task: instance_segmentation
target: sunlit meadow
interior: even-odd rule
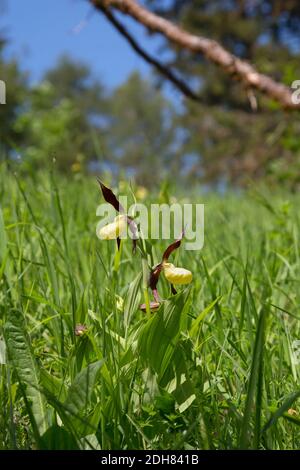
[[[294,449],[300,446],[299,382],[300,346],[299,312],[300,296],[299,233],[300,225],[297,196],[280,194],[270,197],[263,189],[231,194],[192,193],[172,184],[152,192],[130,186],[125,180],[119,184],[125,194],[146,204],[176,201],[205,203],[205,243],[201,251],[186,251],[184,237],[179,248],[171,252],[168,262],[191,272],[188,282],[171,290],[172,272],[160,276],[157,285],[159,297],[155,310],[150,303],[157,301],[148,285],[150,270],[161,262],[163,253],[174,240],[145,240],[132,254],[132,240],[123,240],[119,251],[115,240],[100,240],[96,235],[96,208],[103,198],[96,179],[79,175],[66,178],[49,172],[32,176],[13,175],[2,165],[0,186],[0,446],[4,449],[228,449]],[[103,178],[118,193],[118,186]]]

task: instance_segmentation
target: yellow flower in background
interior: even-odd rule
[[[144,186],[139,186],[137,189],[135,194],[136,194],[137,199],[142,200],[143,200],[147,197],[148,193],[148,192],[147,188],[143,187]]]
[[[110,223],[99,229],[98,234],[99,238],[105,240],[111,240],[116,239],[126,232],[127,226],[127,216],[123,214],[116,217],[115,216],[114,222]]]
[[[71,166],[71,170],[73,173],[77,173],[81,171],[81,163],[79,162],[74,162]]]
[[[175,267],[174,264],[164,262],[163,265],[163,271],[166,278],[170,283],[176,285],[189,284],[192,280],[193,277],[191,271],[188,270],[184,268],[179,267]]]
[[[122,180],[120,181],[119,182],[119,191],[126,191],[126,190],[128,187],[128,183],[126,181]]]

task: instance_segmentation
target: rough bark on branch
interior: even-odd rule
[[[99,7],[108,20],[118,31],[126,40],[135,51],[148,63],[153,66],[163,75],[179,90],[187,97],[195,101],[201,101],[200,97],[182,80],[175,75],[172,70],[151,56],[144,50],[127,30],[121,22],[114,16],[110,10],[104,7]]]
[[[300,109],[300,105],[292,101],[292,91],[289,87],[277,82],[270,77],[258,72],[255,67],[246,61],[240,59],[221,46],[217,41],[189,33],[171,22],[153,13],[133,0],[88,0],[98,9],[113,7],[130,16],[143,25],[152,31],[160,33],[181,48],[187,49],[194,53],[201,53],[209,60],[221,67],[225,72],[240,79],[244,83],[245,87],[257,90],[276,101],[285,109]]]

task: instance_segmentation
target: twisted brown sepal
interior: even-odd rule
[[[123,213],[125,212],[123,207],[118,200],[112,190],[104,185],[98,177],[97,180],[99,184],[104,198],[106,202],[107,202],[113,206],[117,212]]]
[[[167,261],[172,252],[180,246],[182,239],[184,235],[184,230],[183,230],[181,235],[179,239],[178,239],[170,245],[167,248],[163,254],[162,261],[161,263],[160,263],[151,270],[149,282],[149,286],[152,290],[154,295],[158,293],[156,288],[159,278],[160,275],[163,268],[163,263]],[[171,285],[171,290],[173,294],[177,293],[177,292],[173,285]]]
[[[168,259],[172,252],[178,248],[181,244],[181,242],[183,238],[184,234],[184,230],[183,230],[179,239],[178,239],[170,245],[167,248],[163,254],[163,258],[162,256],[163,262],[168,260]]]
[[[159,279],[160,274],[163,268],[162,262],[152,269],[150,274],[149,281],[149,287],[151,288],[153,296],[155,300],[155,302],[151,302],[151,305],[155,305],[159,306],[160,304],[160,298],[156,287]],[[150,305],[150,310],[152,310],[151,307]],[[157,306],[155,309],[158,308]]]
[[[159,278],[161,272],[163,267],[162,263],[160,263],[151,270],[149,281],[149,286],[154,293],[156,290],[156,288]]]
[[[171,284],[171,292],[173,295],[177,294],[177,292],[173,284]]]

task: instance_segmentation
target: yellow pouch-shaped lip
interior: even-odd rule
[[[115,217],[114,222],[110,223],[99,229],[98,234],[99,238],[105,240],[112,240],[117,238],[121,236],[126,231],[127,225],[127,219],[125,215],[117,215],[119,216]]]
[[[167,262],[163,263],[163,271],[166,278],[169,282],[175,285],[183,284],[187,284],[191,282],[193,277],[191,271],[188,270],[184,268],[176,267],[171,263],[165,263]]]

